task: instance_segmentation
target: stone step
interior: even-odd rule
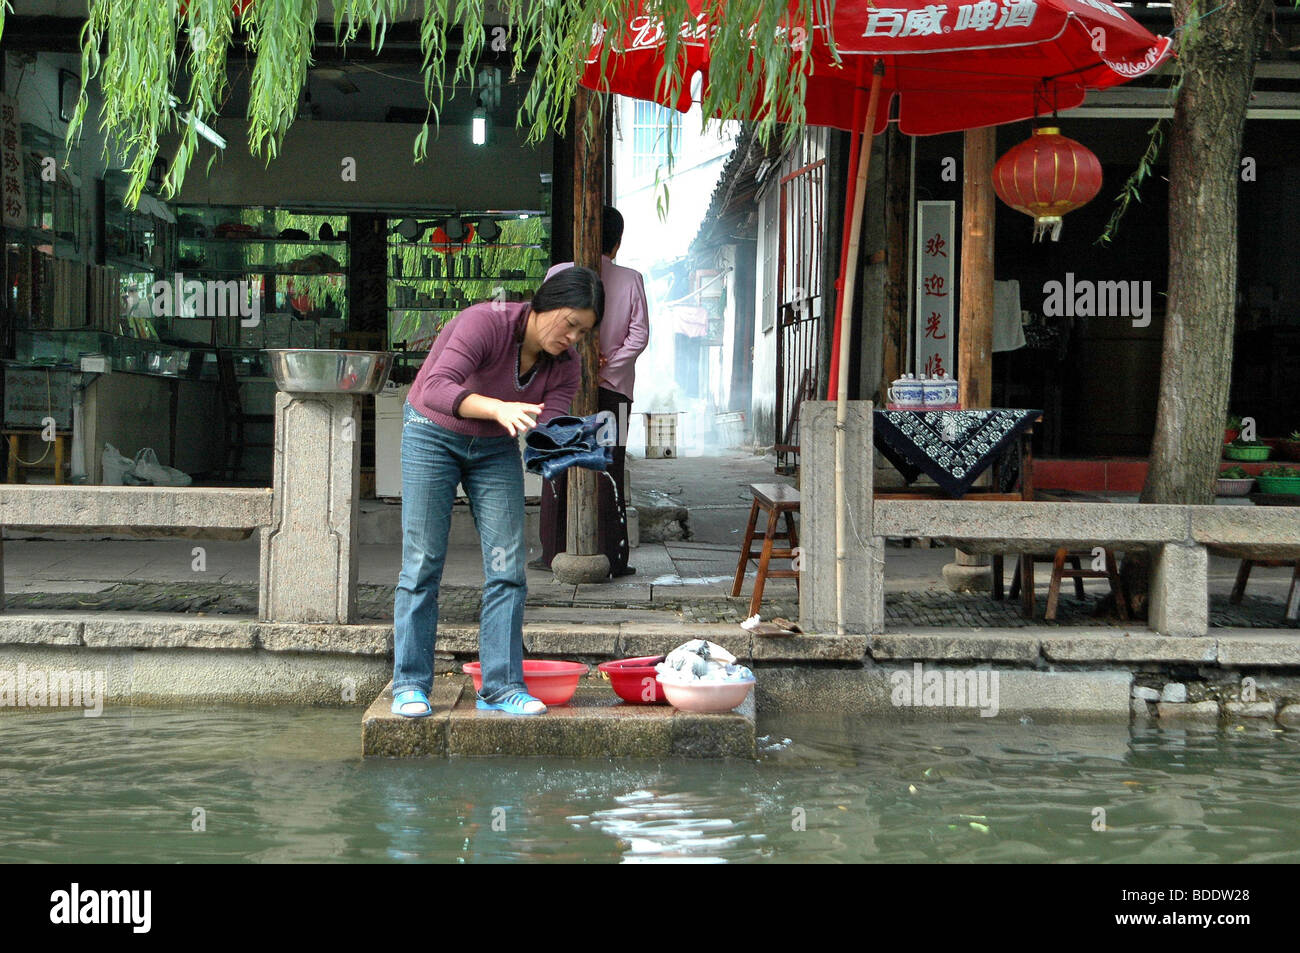
[[[554,706],[540,716],[514,716],[476,709],[473,685],[461,676],[436,677],[430,697],[434,713],[421,719],[392,714],[391,680],[363,715],[363,755],[374,757],[521,756],[597,758],[622,757],[756,758],[755,706],[753,691],[742,705],[730,712],[705,714],[680,711],[668,705],[633,705],[621,701],[598,675],[584,677],[574,698],[565,706]]]

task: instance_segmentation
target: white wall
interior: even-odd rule
[[[692,410],[676,398],[674,329],[665,309],[669,298],[666,283],[653,281],[648,274],[656,265],[670,263],[685,256],[700,227],[724,163],[732,151],[739,124],[713,122],[705,131],[698,108],[682,116],[680,146],[674,150],[675,171],[668,181],[668,207],[666,220],[659,219],[653,174],[633,176],[633,115],[636,101],[616,95],[614,133],[609,146],[612,152],[614,203],[625,219],[625,234],[617,261],[647,275],[646,286],[650,317],[650,343],[638,362],[634,409]],[[687,434],[699,432],[701,422],[682,418],[678,433]]]

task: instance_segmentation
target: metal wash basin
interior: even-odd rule
[[[376,394],[383,388],[393,367],[395,354],[391,352],[315,349],[265,349],[269,357],[273,376],[280,391],[291,393],[331,393]]]

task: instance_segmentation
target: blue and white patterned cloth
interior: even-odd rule
[[[1041,410],[992,409],[960,411],[905,411],[875,410],[873,416],[873,443],[910,484],[924,472],[954,498],[964,495],[981,473],[1007,453],[1018,436],[1029,429],[1042,414]]]

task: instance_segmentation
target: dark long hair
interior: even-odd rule
[[[532,313],[541,313],[559,309],[592,310],[596,316],[593,328],[599,326],[603,317],[605,301],[605,293],[602,280],[596,272],[586,268],[574,266],[560,271],[544,282],[534,295],[531,304]]]

